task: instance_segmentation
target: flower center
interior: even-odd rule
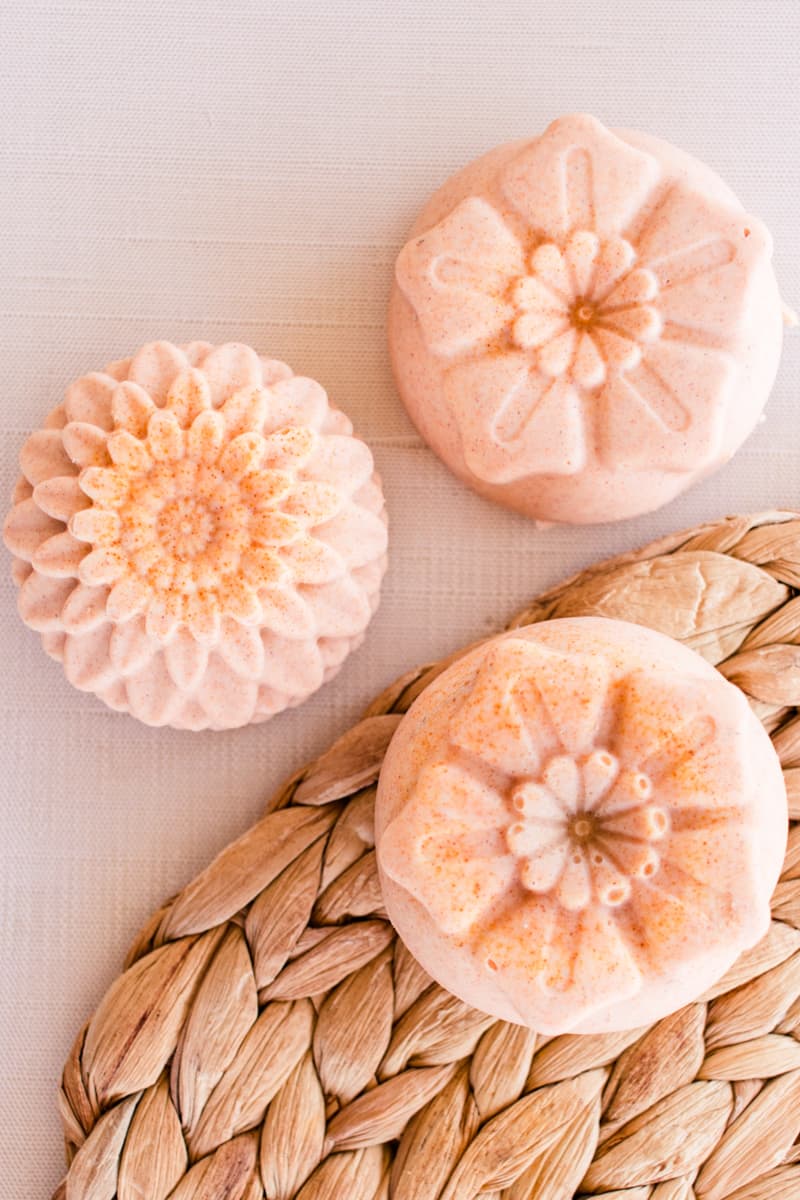
[[[576,230],[562,247],[551,242],[538,245],[529,259],[529,273],[514,280],[510,298],[514,310],[511,331],[514,342],[519,348],[532,352],[538,370],[550,378],[570,376],[578,386],[590,391],[604,384],[609,374],[634,370],[642,359],[642,346],[659,338],[663,328],[661,315],[653,303],[659,291],[658,277],[648,268],[635,266],[636,254],[632,245],[620,237],[602,240],[591,230]]]
[[[157,525],[157,535],[163,549],[170,557],[183,561],[190,561],[203,554],[214,536],[217,524],[216,518],[208,507],[194,499],[183,497],[165,505],[160,514]]]
[[[651,878],[659,869],[660,859],[653,845],[668,833],[668,814],[652,801],[653,781],[641,771],[624,769],[615,755],[600,747],[579,761],[563,754],[549,760],[539,780],[524,780],[514,786],[510,804],[522,819],[511,824],[505,833],[509,852],[520,861],[520,881],[527,890],[552,894],[564,908],[574,911],[584,908],[593,898],[612,908],[624,903],[631,894],[632,880]]]
[[[573,840],[580,842],[587,842],[591,839],[595,831],[595,822],[590,816],[583,814],[571,822],[569,826],[569,833]]]
[[[579,328],[586,328],[592,324],[597,314],[595,306],[585,300],[580,300],[573,308],[571,315],[572,324]]]

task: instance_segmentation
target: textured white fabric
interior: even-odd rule
[[[534,133],[560,112],[585,109],[609,123],[647,129],[708,160],[774,230],[778,273],[786,301],[800,303],[800,147],[799,0],[618,0],[606,6],[571,0],[317,0],[1,0],[0,5],[0,223],[2,495],[11,491],[18,448],[72,378],[153,338],[245,340],[320,379],[376,451],[391,514],[391,563],[381,609],[365,644],[333,683],[303,707],[263,726],[225,735],[148,730],[74,691],[17,618],[6,568],[0,582],[3,656],[0,862],[0,1195],[17,1198],[48,1195],[63,1171],[54,1089],[72,1037],[117,972],[127,942],[152,909],[255,817],[273,786],[345,728],[373,694],[403,670],[493,629],[538,590],[592,560],[692,522],[737,510],[800,503],[800,438],[797,415],[800,336],[789,337],[767,421],[725,471],[654,516],[611,527],[541,530],[481,500],[456,483],[419,443],[399,403],[389,373],[382,323],[394,257],[422,200],[453,170],[497,142]]]

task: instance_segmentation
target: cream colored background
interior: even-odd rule
[[[73,376],[124,354],[150,338],[246,340],[321,380],[375,450],[391,510],[391,565],[380,610],[365,645],[334,682],[301,709],[250,731],[195,735],[149,730],[72,690],[16,617],[11,584],[2,572],[2,762],[0,766],[0,1195],[14,1199],[47,1195],[62,1173],[54,1088],[72,1037],[116,973],[127,942],[152,909],[255,817],[273,786],[345,728],[374,693],[407,667],[491,630],[540,588],[596,558],[686,524],[735,510],[800,503],[800,334],[789,339],[767,421],[726,471],[657,515],[614,527],[541,531],[467,493],[421,446],[402,411],[389,375],[382,323],[394,256],[420,203],[447,174],[496,142],[535,133],[561,111],[589,109],[607,122],[646,128],[709,160],[775,232],[777,272],[787,300],[800,304],[800,100],[796,80],[800,32],[799,0],[620,0],[608,5],[562,0],[375,0],[0,0],[0,367],[1,491],[10,492],[18,448]]]

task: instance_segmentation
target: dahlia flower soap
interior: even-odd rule
[[[773,270],[771,236],[708,167],[659,139],[635,131],[607,129],[589,115],[558,119],[538,138],[497,147],[452,177],[427,203],[397,261],[389,318],[390,349],[399,392],[421,434],[452,471],[483,495],[540,520],[576,523],[610,521],[654,510],[729,459],[752,430],[767,400],[781,350],[783,313]]]
[[[231,728],[262,720],[306,698],[335,673],[361,639],[377,604],[386,562],[386,525],[383,496],[368,447],[353,435],[350,420],[330,404],[322,386],[245,345],[154,342],[132,357],[81,377],[22,449],[14,506],[4,525],[4,541],[13,554],[20,615],[41,636],[45,651],[61,662],[69,682],[149,724],[196,730]]]
[[[650,629],[600,618],[575,618],[531,625],[485,643],[451,666],[418,698],[397,729],[380,776],[376,814],[377,853],[385,904],[395,928],[424,968],[442,985],[478,1009],[547,1034],[610,1032],[649,1024],[698,997],[767,932],[771,896],[780,872],[787,838],[787,801],[780,764],[767,734],[740,692],[695,653]]]

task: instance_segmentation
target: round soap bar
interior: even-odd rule
[[[771,895],[781,869],[787,836],[787,801],[781,768],[771,742],[741,692],[694,652],[646,628],[599,618],[575,618],[528,626],[485,643],[447,669],[416,701],[397,729],[380,774],[376,814],[377,853],[386,909],[398,932],[424,968],[443,986],[478,1009],[547,1034],[613,1032],[651,1023],[698,997],[768,931]]]
[[[69,682],[149,724],[197,730],[230,728],[265,719],[307,697],[335,673],[361,639],[377,604],[386,562],[386,525],[383,496],[368,447],[353,436],[349,418],[330,405],[322,386],[244,345],[148,343],[135,356],[79,378],[20,453],[22,474],[3,536],[14,556],[20,615],[63,666]]]
[[[389,319],[389,337],[396,382],[411,417],[432,448],[455,473],[483,495],[544,521],[584,523],[614,520],[653,510],[729,459],[751,431],[763,408],[776,373],[782,340],[782,308],[771,264],[771,236],[709,168],[661,140],[628,130],[609,131],[592,117],[580,115],[558,119],[537,139],[500,146],[446,181],[425,207],[398,259]]]

